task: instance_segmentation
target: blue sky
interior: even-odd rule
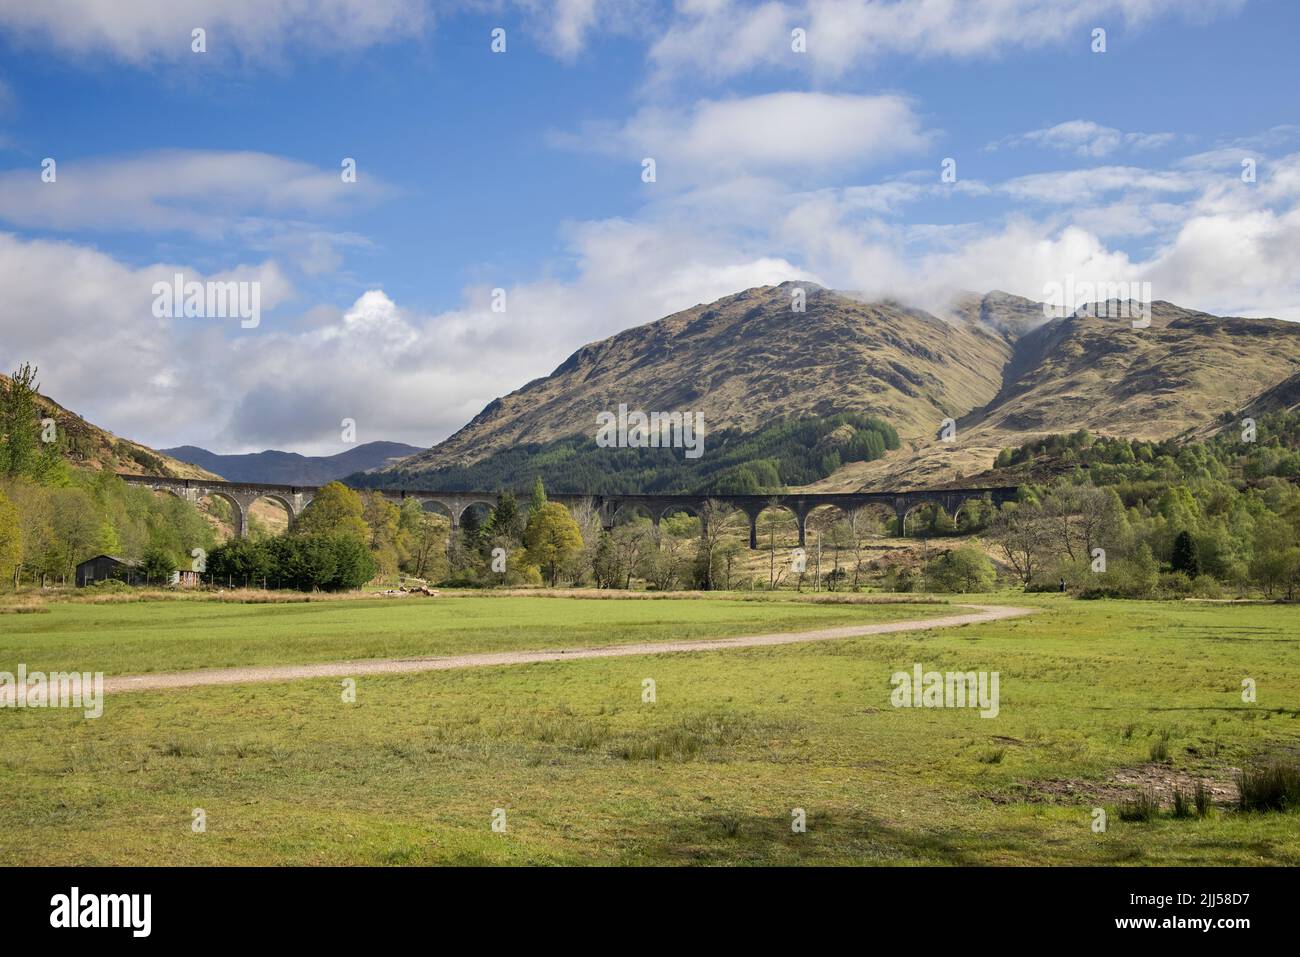
[[[341,451],[340,420],[355,418],[359,438],[431,443],[454,431],[489,401],[550,370],[581,344],[753,285],[800,277],[870,296],[895,296],[941,313],[955,292],[998,288],[1037,298],[1051,281],[1148,281],[1154,297],[1213,312],[1300,318],[1300,121],[1295,100],[1300,7],[1282,0],[907,0],[432,2],[417,0],[182,0],[106,5],[87,0],[0,0],[0,284],[8,295],[0,326],[0,363],[38,362],[46,392],[100,425],[157,447],[189,443],[229,452],[275,447],[322,453]],[[154,316],[152,284],[174,275],[260,282],[263,315],[254,329],[233,320]],[[340,181],[342,158],[356,158],[357,183]],[[191,51],[192,27],[206,28],[207,53]],[[506,53],[489,50],[493,28],[506,29]],[[944,158],[956,160],[957,182],[939,181]],[[807,53],[791,50],[793,28],[807,30]],[[656,182],[642,182],[643,158],[656,159]],[[1093,29],[1106,30],[1106,52],[1091,51]],[[41,181],[44,158],[57,161],[56,181]],[[505,290],[505,312],[490,309],[492,289]],[[1255,182],[1241,181],[1243,159],[1257,164]]]

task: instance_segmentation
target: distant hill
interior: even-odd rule
[[[138,443],[118,437],[84,419],[47,396],[41,395],[38,400],[41,416],[54,419],[62,445],[64,457],[73,465],[98,471],[133,474],[150,474],[178,478],[219,478],[202,467],[177,459]],[[9,378],[0,374],[0,387],[8,387]]]
[[[365,484],[416,487],[527,487],[535,474],[557,492],[621,487],[700,488],[712,464],[703,460],[683,464],[680,450],[597,448],[596,415],[619,408],[702,412],[709,436],[704,459],[723,454],[720,443],[775,451],[757,474],[763,487],[775,472],[783,485],[828,490],[914,486],[963,480],[989,469],[1001,448],[1080,428],[1125,438],[1164,439],[1214,427],[1249,408],[1294,406],[1300,393],[1300,325],[1271,319],[1223,318],[1157,301],[1146,329],[1094,307],[1049,320],[1041,303],[999,292],[962,297],[942,317],[894,302],[867,302],[804,282],[745,290],[581,347],[550,374],[490,403],[460,431],[428,450],[354,481]],[[838,427],[829,433],[815,424],[845,415],[874,417],[896,430],[902,446],[874,456],[851,455],[856,429]],[[791,310],[794,288],[807,289],[806,312]],[[956,419],[956,440],[940,441],[942,421]]]
[[[270,450],[255,453],[228,455],[219,454],[194,446],[183,446],[164,450],[165,454],[219,474],[229,481],[316,486],[357,473],[394,464],[398,459],[423,451],[417,447],[395,442],[373,441],[331,456],[304,456],[298,453]]]

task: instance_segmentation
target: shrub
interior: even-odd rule
[[[1190,596],[1193,591],[1193,583],[1191,578],[1185,573],[1181,571],[1160,574],[1157,589],[1161,597],[1178,598]]]
[[[996,572],[991,562],[981,550],[970,544],[945,553],[929,563],[926,570],[927,580],[934,590],[946,592],[981,592],[990,590],[996,580]]]
[[[1060,591],[1059,582],[1059,577],[1054,577],[1051,575],[1036,576],[1030,580],[1030,582],[1026,584],[1024,589],[1026,593],[1048,593]]]
[[[87,590],[100,594],[110,594],[129,593],[134,590],[124,582],[116,579],[101,579],[88,586]]]
[[[1220,599],[1223,595],[1223,588],[1220,582],[1212,576],[1205,574],[1201,574],[1192,581],[1192,593],[1198,597],[1213,599]]]
[[[1148,546],[1144,544],[1137,548],[1132,556],[1119,558],[1111,562],[1106,572],[1093,574],[1088,583],[1081,588],[1079,597],[1088,599],[1105,598],[1147,598],[1156,590],[1159,580],[1158,566]]]

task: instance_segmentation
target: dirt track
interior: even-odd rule
[[[211,669],[105,678],[104,693],[114,693],[221,685],[277,682],[313,678],[341,678],[377,674],[407,673],[548,662],[575,659],[602,658],[671,653],[711,651],[801,643],[958,626],[1000,620],[1033,613],[1032,609],[1005,606],[959,605],[976,612],[936,618],[854,626],[843,626],[813,631],[672,642],[646,642],[594,648],[484,653],[437,657]]]

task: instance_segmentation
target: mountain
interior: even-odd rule
[[[960,472],[967,477],[988,468],[1000,448],[1019,445],[1051,434],[1084,430],[1123,438],[1155,440],[1177,437],[1205,437],[1246,414],[1263,412],[1296,402],[1296,375],[1300,367],[1300,324],[1271,319],[1220,317],[1159,301],[1151,304],[1149,327],[1134,329],[1129,318],[1099,318],[1097,305],[1041,324],[1017,338],[1003,387],[991,402],[964,415],[958,422],[958,441],[945,446],[932,442],[907,459],[855,468],[835,477],[836,483],[924,484],[951,480]]]
[[[621,402],[634,409],[701,412],[710,433],[730,426],[746,431],[800,414],[827,416],[842,411],[867,411],[890,422],[901,435],[919,437],[934,432],[942,420],[988,402],[997,394],[1012,349],[1007,335],[990,322],[953,323],[895,303],[864,303],[808,283],[752,289],[706,305],[698,306],[579,349],[548,376],[494,401],[453,437],[395,467],[409,475],[449,466],[470,464],[502,448],[521,443],[543,443],[569,435],[594,434],[597,412],[616,410]],[[792,311],[790,289],[796,285],[807,289],[806,312]]]
[[[803,432],[823,454],[821,471],[809,480],[807,462],[790,472],[804,488],[911,487],[968,478],[989,468],[1000,449],[1054,433],[1085,429],[1111,435],[1158,440],[1216,426],[1254,403],[1293,401],[1300,367],[1300,325],[1269,319],[1222,318],[1163,302],[1152,303],[1150,326],[1139,329],[1095,306],[1049,320],[1041,303],[999,292],[961,297],[941,316],[895,302],[867,302],[804,282],[746,290],[581,347],[549,375],[490,403],[470,423],[442,443],[367,477],[373,484],[448,487],[461,483],[524,487],[534,474],[561,477],[571,485],[616,467],[628,484],[662,479],[661,464],[674,454],[667,449],[621,460],[595,445],[596,415],[625,403],[630,409],[702,412],[714,450],[720,437],[765,448],[775,423],[809,422],[846,414],[875,417],[897,430],[902,447],[881,456],[848,456],[855,427]],[[806,312],[793,312],[790,297],[795,286],[807,289]],[[944,419],[956,419],[955,441],[940,441]]]
[[[164,450],[165,454],[220,474],[229,481],[314,486],[322,485],[332,480],[390,465],[396,460],[423,451],[417,447],[395,442],[373,441],[331,456],[304,456],[297,453],[269,450],[257,453],[226,455],[211,452],[195,446],[183,446]]]
[[[99,471],[106,470],[116,473],[161,475],[178,478],[200,478],[213,479],[219,477],[201,467],[182,461],[138,443],[120,438],[92,424],[47,396],[39,395],[37,399],[41,417],[53,419],[62,444],[65,458],[74,465]],[[0,388],[8,388],[8,377],[0,374]]]

